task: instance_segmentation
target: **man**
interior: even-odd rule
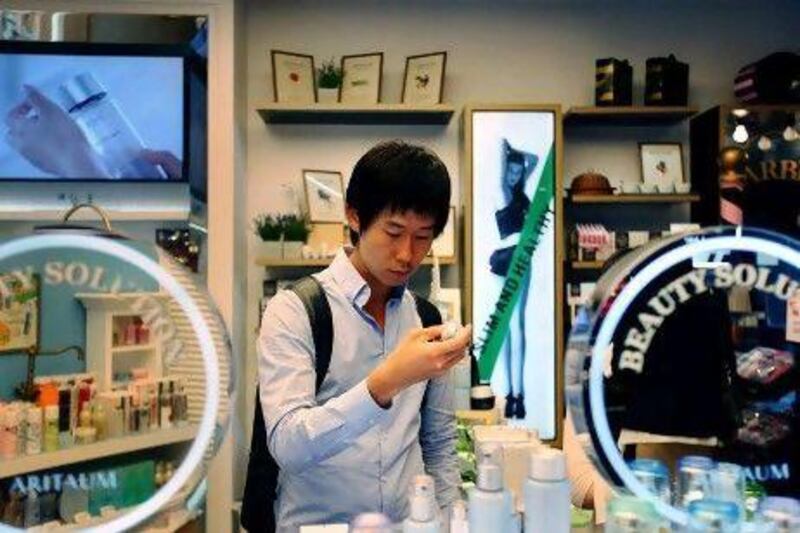
[[[265,312],[259,338],[260,399],[264,415],[269,449],[280,467],[279,486],[275,509],[279,531],[295,531],[302,525],[349,521],[361,512],[383,512],[397,523],[408,514],[407,488],[415,475],[427,473],[435,478],[437,504],[443,508],[456,499],[459,475],[455,451],[456,430],[447,371],[462,358],[471,338],[471,327],[464,328],[453,339],[441,340],[441,326],[422,329],[413,296],[404,287],[446,224],[450,201],[450,179],[445,166],[435,154],[423,148],[399,142],[386,142],[371,149],[356,164],[346,191],[346,214],[355,248],[348,254],[341,250],[328,268],[316,275],[330,303],[334,332],[330,366],[319,393],[315,395],[314,345],[308,315],[298,296],[286,290],[273,297]]]

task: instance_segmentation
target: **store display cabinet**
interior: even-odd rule
[[[701,196],[701,201],[692,205],[692,220],[705,226],[726,223],[758,226],[800,237],[800,138],[797,119],[800,114],[800,106],[755,106],[743,108],[728,106],[717,106],[698,115],[690,122],[691,160],[691,172],[695,189]]]

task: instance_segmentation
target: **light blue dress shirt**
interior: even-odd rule
[[[455,449],[456,433],[451,384],[448,375],[411,386],[394,397],[391,407],[386,410],[377,405],[367,389],[366,378],[412,328],[421,327],[413,296],[402,286],[393,291],[386,308],[385,330],[363,309],[370,296],[370,288],[342,250],[329,267],[315,276],[324,288],[331,308],[334,334],[330,366],[320,390],[315,397],[314,344],[307,313],[300,299],[292,291],[281,291],[267,304],[258,339],[260,392],[269,449],[280,467],[278,496],[275,507],[279,532],[296,532],[300,525],[349,522],[358,513],[381,511],[398,523],[408,514],[408,487],[414,476],[425,472],[435,478],[437,503],[444,508],[458,497],[459,473]]]

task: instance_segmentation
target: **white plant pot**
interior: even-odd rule
[[[338,102],[338,96],[339,88],[318,88],[317,93],[318,103],[327,104],[332,104]]]
[[[305,243],[302,241],[283,241],[283,259],[302,259],[302,250]]]
[[[282,245],[281,241],[267,241],[259,240],[257,246],[257,255],[261,257],[276,259],[282,258]]]

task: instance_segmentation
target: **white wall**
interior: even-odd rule
[[[426,2],[356,1],[319,2],[250,0],[247,5],[247,95],[249,112],[247,130],[247,220],[260,211],[280,209],[279,183],[292,182],[302,197],[301,168],[338,169],[347,177],[359,156],[377,141],[395,137],[428,145],[441,155],[456,183],[454,199],[459,199],[459,116],[447,127],[305,126],[265,126],[254,109],[273,100],[269,52],[271,48],[314,54],[316,61],[347,54],[384,51],[383,102],[399,102],[405,56],[439,50],[448,51],[445,101],[460,106],[468,102],[513,102],[560,103],[565,109],[573,105],[592,105],[594,96],[594,60],[611,56],[631,59],[634,68],[635,98],[641,104],[645,58],[672,53],[690,64],[690,103],[702,109],[733,100],[732,80],[739,67],[777,49],[796,48],[800,1],[604,1],[430,1]],[[674,128],[589,129],[566,134],[565,186],[574,175],[592,167],[615,179],[638,180],[637,140],[682,139],[688,144],[685,125]],[[254,236],[249,234],[248,336],[253,341],[262,270],[253,265]],[[251,342],[246,376],[250,384],[254,379],[255,349]],[[453,266],[445,277],[451,287],[459,282]],[[683,154],[688,163],[688,145]]]

